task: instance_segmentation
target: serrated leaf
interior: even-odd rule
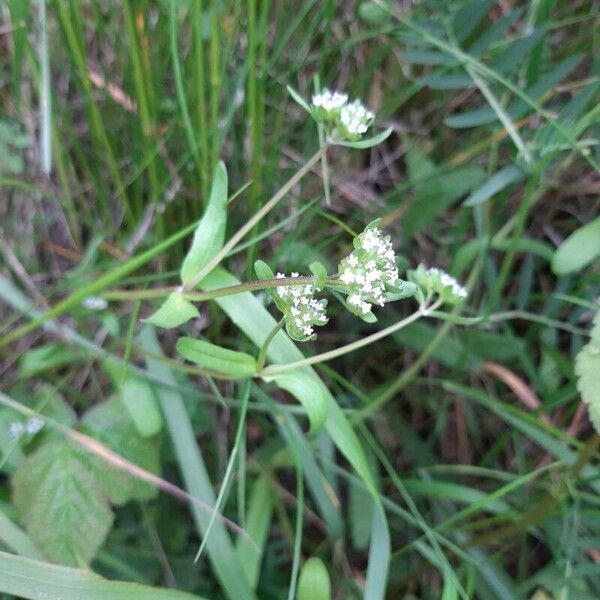
[[[380,143],[389,137],[393,131],[393,128],[389,128],[374,136],[356,141],[352,142],[348,141],[332,141],[333,144],[357,149],[364,149],[369,148],[376,145]]]
[[[195,363],[201,367],[226,378],[240,379],[252,377],[257,373],[256,358],[248,354],[228,349],[200,340],[182,336],[176,343],[176,350],[185,359]]]
[[[579,228],[560,244],[553,257],[552,262],[552,271],[558,275],[563,275],[580,270],[592,262],[596,257],[600,256],[600,217],[597,218]]]
[[[59,392],[52,386],[52,385],[44,383],[35,392],[32,399],[32,407],[41,414],[67,426],[73,425],[76,421],[77,417],[71,406],[67,403]]]
[[[330,600],[331,596],[331,584],[329,574],[325,565],[321,559],[316,557],[311,557],[306,561],[301,570],[298,582],[297,595],[297,600]]]
[[[140,436],[125,408],[119,398],[113,397],[92,408],[82,417],[81,424],[84,431],[139,467],[158,475],[160,474],[160,448],[158,439]],[[156,488],[119,470],[111,468],[105,461],[95,457],[90,457],[95,466],[98,480],[114,504],[123,504],[131,499],[148,500],[154,498],[158,492]]]
[[[591,333],[591,338],[588,344],[583,347],[576,357],[575,366],[575,371],[578,377],[577,386],[583,400],[588,406],[589,417],[596,431],[600,434],[600,311],[595,316]]]
[[[295,89],[288,85],[287,87],[287,91],[297,104],[298,104],[305,110],[310,113],[311,109],[307,102],[304,99]]]
[[[194,279],[199,272],[222,247],[224,242],[227,213],[228,181],[227,171],[224,163],[220,161],[215,169],[208,205],[194,235],[192,244],[181,266],[181,281],[187,287],[194,283]]]
[[[150,437],[156,435],[162,429],[163,423],[162,416],[153,390],[149,382],[135,375],[129,374],[119,389],[119,394],[120,398],[128,412],[135,427],[139,434],[145,437]]]
[[[112,524],[113,517],[108,498],[95,478],[87,456],[70,442],[56,438],[43,445],[21,462],[13,477],[13,501],[29,534],[46,556],[54,562],[70,565],[88,564],[105,538]]]
[[[141,321],[152,324],[162,328],[173,328],[181,325],[189,320],[200,316],[198,309],[188,300],[184,298],[181,292],[175,291],[170,294],[156,311],[149,317]]]

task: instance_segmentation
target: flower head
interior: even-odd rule
[[[365,133],[373,122],[375,115],[358,100],[348,102],[348,95],[338,91],[334,91],[324,88],[322,91],[313,95],[310,109],[311,113],[316,120],[324,124],[328,134],[343,140],[357,141]]]
[[[307,285],[279,286],[275,288],[274,295],[278,307],[283,313],[285,321],[286,329],[291,338],[298,341],[305,341],[312,338],[314,333],[314,326],[321,326],[327,323],[326,310],[327,301],[323,299],[319,300],[314,298],[315,290],[314,285],[306,284]],[[278,273],[276,277],[280,279],[285,278],[284,273]],[[295,278],[299,277],[299,273],[293,272],[290,277]]]
[[[312,107],[325,118],[336,117],[340,110],[347,102],[348,98],[347,94],[335,91],[331,91],[325,88],[321,92],[313,95],[312,98]]]
[[[348,292],[347,305],[351,312],[359,316],[364,317],[370,313],[373,304],[384,306],[388,292],[393,290],[399,280],[395,254],[389,236],[385,236],[374,222],[353,240],[355,248],[352,253],[340,262],[338,272],[340,281],[345,284]]]
[[[366,132],[372,123],[375,117],[374,113],[367,109],[359,100],[355,101],[342,107],[340,114],[340,125],[347,137],[352,138],[359,137]]]
[[[409,278],[421,288],[427,294],[435,294],[444,302],[450,304],[455,304],[467,298],[468,294],[467,289],[458,282],[455,278],[444,271],[436,267],[431,267],[427,269],[421,264],[417,269],[409,272]]]

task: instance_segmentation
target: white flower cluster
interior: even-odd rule
[[[348,308],[354,313],[360,316],[367,315],[371,310],[373,304],[384,306],[386,299],[386,289],[397,284],[399,280],[395,254],[389,236],[384,236],[381,230],[374,226],[369,226],[354,240],[355,250],[339,264],[339,278],[348,287]]]
[[[464,299],[469,295],[467,289],[458,282],[455,278],[439,268],[431,267],[427,270],[427,274],[433,277],[439,276],[441,285],[446,288],[450,288],[453,294],[458,297]]]
[[[42,429],[44,425],[44,421],[38,417],[34,417],[23,423],[17,421],[9,423],[9,429],[10,433],[13,438],[17,438],[24,433],[31,435],[35,435]]]
[[[355,101],[342,107],[340,114],[340,122],[345,128],[347,133],[352,136],[356,136],[364,134],[372,123],[375,117],[374,113],[367,109],[359,100],[355,100]]]
[[[429,294],[433,293],[438,295],[439,299],[448,304],[454,304],[467,298],[468,294],[467,289],[458,282],[455,278],[444,271],[436,267],[431,267],[427,269],[421,264],[416,270],[409,272],[409,276],[412,281],[421,287],[424,292]]]
[[[369,128],[375,117],[374,113],[369,110],[358,100],[349,103],[347,94],[341,92],[329,90],[325,87],[321,92],[313,95],[311,112],[316,119],[325,123],[329,130],[328,133],[336,132],[340,136],[345,139],[355,140],[360,138]]]
[[[321,108],[329,113],[341,109],[347,102],[348,98],[347,94],[335,91],[331,91],[324,87],[323,91],[312,96],[312,104],[314,108]]]
[[[278,306],[283,312],[288,333],[295,340],[302,341],[313,334],[315,325],[320,326],[327,323],[326,310],[327,301],[323,299],[319,300],[314,298],[315,290],[314,285],[306,284],[307,285],[279,286],[274,290],[279,301]],[[286,277],[283,273],[277,273],[277,278],[281,279]],[[298,272],[293,272],[290,277],[295,278],[299,277]]]

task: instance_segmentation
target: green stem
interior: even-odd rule
[[[285,323],[285,318],[283,318],[275,325],[267,336],[259,352],[257,360],[257,371],[261,371],[264,366],[269,345],[275,336],[283,327]]]
[[[298,277],[275,278],[251,281],[203,292],[183,292],[184,298],[194,301],[203,301],[250,291],[257,291],[282,286],[289,287],[300,285],[314,284],[314,276],[302,276]],[[170,287],[164,287],[147,290],[113,290],[102,293],[102,297],[108,300],[140,300],[165,297],[169,295],[173,292],[182,289],[177,287],[172,286]],[[328,278],[328,283],[337,287],[341,285],[337,279],[333,276]]]
[[[193,289],[206,275],[212,271],[229,252],[248,233],[253,229],[254,225],[267,215],[275,206],[312,168],[320,159],[322,155],[327,149],[329,145],[325,144],[306,162],[304,166],[300,169],[282,186],[278,192],[273,195],[261,209],[257,211],[253,217],[233,235],[217,254],[205,265],[191,281],[187,287],[186,291]]]
[[[258,374],[263,377],[268,377],[291,370],[327,361],[354,351],[377,341],[403,328],[422,317],[428,316],[442,304],[439,300],[430,306],[423,306],[410,316],[396,323],[373,334],[351,343],[342,346],[333,350],[318,354],[314,356],[288,363],[271,365],[261,370]]]

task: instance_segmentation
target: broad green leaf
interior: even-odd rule
[[[158,309],[149,317],[142,321],[163,328],[173,328],[181,325],[189,320],[200,316],[198,309],[189,300],[185,299],[180,291],[175,291],[169,295]]]
[[[589,264],[595,259],[600,256],[600,215],[592,221],[584,225],[571,234],[567,239],[563,241],[554,254],[552,261],[552,270],[558,275],[565,275],[582,269]]]
[[[250,539],[243,537],[239,538],[236,548],[236,555],[252,588],[255,589],[259,581],[261,561],[268,536],[273,510],[273,492],[271,483],[266,475],[260,475],[253,487],[249,502],[246,523],[246,531]]]
[[[583,400],[588,406],[589,416],[596,430],[600,435],[600,311],[595,316],[591,334],[591,338],[587,345],[585,345],[577,355],[575,365],[575,371],[578,377],[577,386]]]
[[[321,385],[321,382],[313,378],[306,377],[304,373],[295,371],[290,371],[274,375],[265,381],[273,381],[281,388],[289,392],[298,399],[306,411],[310,424],[310,435],[315,433],[324,425],[327,415],[327,404],[323,401]]]
[[[316,557],[311,557],[306,561],[301,570],[298,582],[297,592],[296,596],[297,600],[331,600],[331,584],[329,574],[327,568],[321,559]]]
[[[60,566],[0,552],[0,592],[29,600],[185,600],[204,600],[198,596],[170,589],[156,588],[129,582],[107,580],[90,571]]]
[[[371,137],[352,142],[348,141],[333,141],[332,144],[358,149],[364,149],[369,148],[376,145],[380,143],[389,137],[393,131],[393,128],[388,128],[380,133]]]
[[[297,103],[305,110],[310,113],[311,109],[307,102],[304,99],[295,89],[288,85],[287,90],[290,95],[294,100]]]
[[[113,517],[108,498],[96,480],[90,467],[89,456],[68,441],[54,439],[40,447],[20,464],[13,477],[13,501],[28,532],[43,553],[52,561],[70,565],[89,563],[104,540],[112,524]]]
[[[194,235],[191,247],[184,260],[181,267],[181,281],[187,287],[194,283],[194,279],[199,272],[222,247],[224,242],[227,214],[228,182],[227,169],[221,160],[215,169],[208,205]]]
[[[81,420],[82,430],[101,442],[128,460],[140,467],[155,474],[160,475],[160,449],[158,439],[141,436],[136,429],[126,409],[118,397],[113,397],[87,411]],[[89,459],[94,463],[98,480],[114,504],[123,504],[131,499],[148,500],[154,498],[159,491],[152,485],[132,477],[121,470],[112,468],[104,461],[93,456]]]
[[[383,507],[377,499],[373,497],[372,504],[371,541],[369,551],[369,557],[364,595],[364,600],[382,600],[386,597],[387,581],[390,560],[391,548],[390,534]]]
[[[119,391],[120,398],[129,413],[135,427],[139,434],[145,437],[150,437],[159,433],[163,426],[162,416],[152,387],[148,381],[132,374],[128,374]]]
[[[44,383],[35,391],[32,399],[31,406],[41,414],[67,426],[71,426],[77,421],[77,417],[71,406],[67,404],[62,395],[50,384]]]
[[[70,348],[63,344],[51,343],[44,346],[28,350],[22,357],[19,364],[19,377],[23,379],[32,378],[44,371],[58,368],[73,364],[82,360],[81,354],[76,353]]]
[[[195,363],[201,367],[226,378],[241,379],[255,376],[257,369],[256,359],[248,354],[231,350],[200,340],[182,336],[176,343],[176,350],[185,359]]]
[[[469,207],[478,205],[486,201],[513,183],[523,180],[526,175],[525,171],[516,165],[510,165],[497,172],[480,187],[476,190],[464,201],[463,205]]]

